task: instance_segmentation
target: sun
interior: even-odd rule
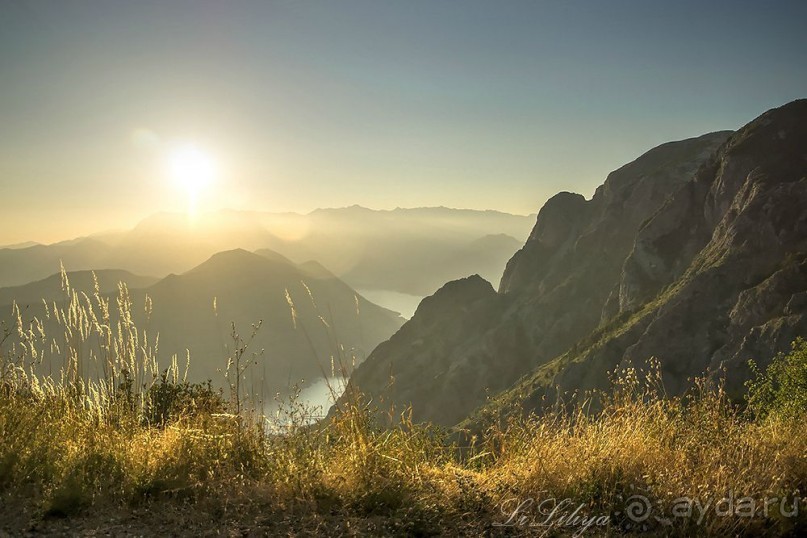
[[[188,214],[192,216],[196,214],[200,195],[213,183],[217,170],[215,161],[210,155],[190,143],[177,148],[171,152],[169,160],[169,168],[170,174],[178,186],[187,196]]]

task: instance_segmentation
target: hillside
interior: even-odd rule
[[[659,358],[669,394],[681,394],[693,376],[726,368],[729,386],[735,394],[749,374],[743,363],[752,356],[762,361],[787,347],[794,336],[805,331],[804,306],[807,179],[804,149],[807,138],[807,101],[797,101],[766,113],[735,133],[722,132],[660,146],[610,174],[590,201],[577,194],[561,193],[546,202],[525,245],[508,263],[497,292],[476,277],[448,284],[422,304],[414,318],[372,354],[351,379],[353,386],[400,409],[412,404],[414,418],[449,425],[457,424],[494,394],[516,387],[501,397],[511,409],[535,410],[552,385],[571,391],[606,387],[613,368],[641,365],[652,356]]]
[[[394,333],[403,321],[397,313],[386,310],[364,299],[343,282],[315,264],[299,266],[276,254],[259,255],[242,250],[233,250],[215,254],[206,261],[183,274],[169,276],[147,287],[129,290],[133,304],[133,321],[149,332],[151,346],[159,333],[158,357],[163,367],[170,365],[170,357],[176,354],[184,370],[186,348],[190,353],[192,364],[188,378],[194,382],[211,379],[217,387],[224,385],[224,371],[235,347],[232,337],[232,322],[244,341],[250,342],[246,358],[265,350],[247,372],[246,377],[251,393],[271,399],[276,392],[287,392],[290,385],[330,374],[333,355],[337,368],[340,355],[348,367],[364,359],[374,346]],[[25,313],[25,322],[36,316],[43,319],[46,333],[54,335],[53,322],[43,315],[41,303],[37,301]],[[144,308],[146,294],[153,306],[149,314]],[[252,324],[263,323],[251,341]],[[11,312],[10,306],[2,311],[7,317]],[[92,285],[83,290],[91,295]],[[58,371],[60,364],[55,364],[52,371]],[[289,301],[293,302],[294,316]]]
[[[131,289],[145,288],[157,282],[158,278],[138,275],[122,270],[103,269],[95,271],[78,271],[66,272],[71,286],[89,293],[94,289],[93,273],[95,273],[99,289],[102,294],[113,294],[117,292],[119,282],[123,282]],[[64,297],[64,292],[62,286],[62,276],[59,272],[41,280],[19,286],[0,288],[0,305],[10,305],[14,300],[21,306],[37,304],[44,299],[48,301],[61,301]]]
[[[73,241],[66,241],[50,245],[44,245],[36,244],[28,247],[0,249],[0,287],[14,287],[44,279],[51,275],[58,270],[61,261],[68,271],[75,271],[97,269],[114,269],[115,265],[107,265],[108,245],[96,239],[88,238],[83,238]]]

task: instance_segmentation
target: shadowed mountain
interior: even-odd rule
[[[6,248],[0,249],[0,286],[6,287],[22,285],[46,278],[54,273],[63,262],[68,271],[96,269],[112,269],[116,267],[107,265],[107,260],[110,249],[109,245],[96,239],[88,238],[62,242],[50,245],[37,245],[19,248]]]
[[[243,339],[249,340],[253,323],[264,322],[249,346],[248,354],[265,350],[246,374],[248,386],[262,391],[266,398],[285,391],[291,383],[314,379],[331,372],[331,357],[345,359],[349,369],[354,361],[360,363],[372,348],[395,332],[403,322],[399,315],[368,302],[340,280],[312,265],[298,266],[276,254],[261,255],[238,249],[216,254],[198,266],[180,275],[173,274],[146,288],[131,291],[134,318],[140,328],[145,329],[154,337],[159,332],[159,356],[164,367],[170,364],[170,357],[176,353],[183,365],[187,348],[191,356],[190,381],[212,379],[216,385],[223,385],[228,356],[233,349],[232,322]],[[146,293],[151,299],[154,308],[148,318],[143,307]],[[41,314],[39,304],[26,311],[26,319]],[[287,293],[294,306],[294,315],[287,299]],[[46,333],[52,333],[45,322]]]
[[[62,287],[62,275],[58,273],[52,275],[45,279],[20,286],[0,288],[0,305],[9,305],[15,300],[21,307],[40,303],[44,299],[50,302],[64,300],[65,292]],[[123,282],[131,289],[145,288],[157,282],[159,278],[136,275],[122,270],[97,270],[95,275],[100,293],[105,294],[116,293],[119,282]],[[89,295],[94,290],[93,271],[75,271],[67,273],[70,285],[76,289],[85,291]]]
[[[737,394],[748,375],[745,361],[752,356],[763,363],[776,352],[786,349],[793,337],[806,331],[807,277],[807,101],[797,101],[767,113],[735,133],[722,132],[660,146],[611,174],[590,201],[577,194],[562,193],[547,201],[526,244],[508,263],[497,294],[477,278],[451,283],[436,293],[394,337],[379,346],[355,373],[350,383],[376,399],[400,408],[412,404],[414,419],[454,425],[496,393],[509,411],[536,410],[555,384],[565,392],[607,387],[609,370],[641,365],[653,355],[659,359],[668,392],[678,395],[689,386],[690,377],[726,368],[729,389]]]

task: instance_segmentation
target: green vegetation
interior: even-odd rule
[[[235,388],[229,398],[210,386],[186,383],[174,359],[170,368],[160,371],[146,335],[129,324],[131,304],[123,286],[118,298],[118,322],[110,323],[109,306],[96,292],[94,299],[71,292],[68,307],[49,309],[65,330],[64,339],[47,339],[36,320],[26,324],[18,317],[17,336],[24,346],[5,346],[0,359],[0,529],[17,534],[36,524],[39,531],[59,533],[65,523],[122,533],[121,518],[142,525],[140,533],[153,534],[156,524],[175,535],[198,535],[219,528],[229,533],[345,535],[479,535],[507,522],[538,523],[546,520],[535,505],[518,514],[528,519],[509,518],[521,501],[531,499],[568,501],[587,516],[606,515],[607,526],[590,526],[586,535],[649,532],[661,535],[744,535],[797,533],[805,524],[804,488],[807,483],[807,431],[805,427],[805,342],[798,341],[790,355],[778,357],[750,388],[750,414],[735,407],[719,387],[700,380],[685,398],[665,398],[656,363],[644,374],[630,371],[618,380],[598,413],[590,412],[585,404],[539,417],[516,418],[467,441],[432,427],[414,424],[404,414],[393,429],[379,427],[374,413],[356,393],[327,422],[313,426],[306,423],[307,409],[293,398],[284,404],[281,418],[268,420]],[[734,500],[750,496],[760,505],[769,498],[787,499],[787,510],[800,501],[798,516],[783,513],[778,502],[753,517],[721,516],[713,506],[729,494]],[[36,373],[45,346],[50,350],[55,341],[65,362],[57,380]],[[683,496],[713,507],[686,517],[672,515],[672,507]],[[651,501],[653,513],[644,520],[630,510],[638,494]],[[540,534],[546,527],[509,529],[514,534]],[[579,525],[554,529],[558,535],[572,535],[581,530]]]
[[[806,416],[807,410],[807,342],[801,338],[797,338],[792,344],[792,349],[790,353],[777,355],[768,366],[765,372],[761,372],[752,360],[751,367],[757,378],[747,383],[749,408],[757,417],[764,418],[772,415],[795,419]]]

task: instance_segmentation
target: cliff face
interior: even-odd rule
[[[393,338],[378,347],[352,377],[351,383],[386,410],[393,406],[399,411],[412,404],[413,419],[454,425],[491,396],[512,386],[516,381],[564,351],[618,311],[617,299],[622,266],[641,225],[659,209],[667,197],[682,187],[731,134],[724,132],[662,145],[609,175],[590,201],[578,194],[561,193],[550,199],[540,211],[535,226],[524,247],[509,261],[497,293],[477,276],[451,283],[424,301],[416,314]]]
[[[611,330],[579,355],[566,357],[575,363],[563,369],[555,380],[564,388],[586,388],[603,385],[599,376],[618,366],[638,365],[651,355],[660,358],[669,390],[677,394],[687,386],[687,377],[725,369],[728,389],[738,394],[748,374],[746,364],[749,357],[764,361],[777,351],[785,350],[795,336],[806,333],[805,302],[807,287],[807,100],[800,100],[768,112],[733,135],[695,177],[662,206],[661,210],[639,230],[632,250],[624,264],[619,287],[619,310],[632,318],[623,323],[612,323]]]
[[[386,409],[412,407],[413,419],[455,425],[496,394],[512,408],[533,410],[553,386],[568,391],[607,387],[610,372],[619,367],[642,366],[653,355],[660,360],[669,393],[685,391],[691,377],[726,369],[729,390],[739,392],[748,374],[746,363],[751,356],[763,363],[807,328],[807,99],[770,111],[735,133],[721,132],[660,146],[610,174],[589,202],[578,194],[560,193],[545,204],[525,245],[508,263],[497,292],[477,277],[451,283],[423,302],[415,316],[394,337],[377,348],[355,374],[350,382]]]
[[[500,364],[490,360],[492,350],[478,337],[491,330],[493,321],[501,318],[503,311],[503,298],[497,294],[491,284],[475,274],[470,277],[448,283],[433,295],[422,300],[413,317],[394,335],[375,349],[367,360],[353,372],[347,394],[357,387],[383,412],[401,413],[411,402],[415,421],[428,420],[445,424],[460,421],[468,409],[473,409],[485,401],[486,390],[499,374]],[[527,346],[508,346],[506,341],[499,348],[510,354],[519,353]],[[368,368],[363,366],[368,361],[372,361]]]

